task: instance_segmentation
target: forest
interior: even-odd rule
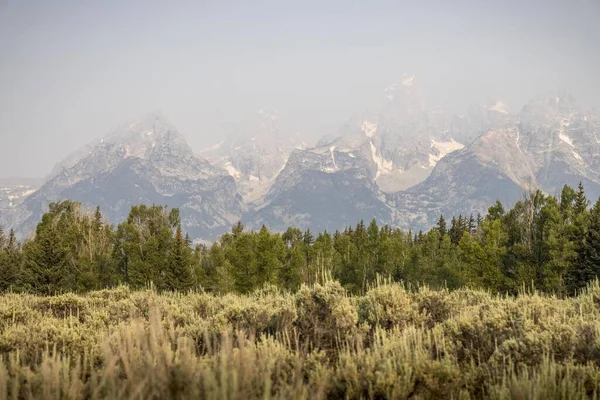
[[[565,186],[557,197],[533,191],[507,210],[498,202],[483,216],[440,217],[438,225],[427,232],[410,232],[363,221],[342,231],[317,233],[291,228],[282,233],[246,230],[240,222],[212,245],[194,245],[182,231],[179,210],[160,206],[134,206],[126,220],[115,226],[106,223],[100,209],[90,213],[74,201],[52,203],[31,237],[19,244],[13,231],[0,234],[0,399],[485,399],[584,399],[600,397],[600,284],[596,277],[600,266],[600,199],[591,208],[581,184],[577,189]]]
[[[303,284],[311,285],[325,275],[337,281],[352,294],[364,294],[379,278],[411,285],[453,289],[465,287],[484,289],[496,293],[515,294],[525,287],[560,296],[573,295],[600,273],[600,198],[592,207],[581,184],[575,189],[565,185],[558,196],[545,195],[541,191],[529,192],[509,210],[499,202],[488,209],[487,215],[440,217],[438,225],[427,232],[413,232],[361,221],[340,231],[315,233],[292,227],[281,233],[271,232],[264,226],[258,230],[246,230],[240,222],[213,244],[193,246],[188,236],[182,232],[179,210],[160,206],[133,206],[126,220],[115,227],[106,223],[100,209],[87,213],[80,204],[70,201],[54,202],[38,224],[35,234],[21,244],[16,239],[13,231],[5,232],[0,228],[0,291],[25,292],[44,295],[105,289],[124,284],[133,289],[152,287],[159,291],[176,291],[199,290],[214,293],[249,293],[266,285],[274,285],[284,290],[295,291]]]

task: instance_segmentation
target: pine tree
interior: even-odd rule
[[[476,224],[472,214],[471,214],[469,219],[467,228],[469,233],[473,234],[476,233]]]
[[[584,287],[590,281],[595,278],[600,276],[600,198],[590,212],[588,225],[584,240],[582,245],[578,252],[577,261],[571,270],[568,281],[569,287],[572,293]]]
[[[240,220],[238,221],[236,225],[232,228],[232,234],[235,236],[233,237],[238,236],[242,234],[244,230],[244,227]]]
[[[589,206],[590,202],[586,199],[584,188],[582,183],[580,182],[578,185],[578,189],[576,195],[574,205],[574,212],[577,216],[577,214],[581,214],[585,212]]]
[[[6,237],[3,229],[1,225],[0,226],[0,252],[3,250],[6,244]]]
[[[68,254],[59,239],[59,235],[54,230],[46,229],[39,232],[36,236],[34,241],[26,243],[24,250],[25,260],[25,265],[32,274],[33,281],[32,284],[35,290],[43,294],[54,294],[75,289],[73,284],[74,276],[72,269],[69,264]]]
[[[446,222],[442,214],[440,217],[437,225],[437,229],[440,235],[440,240],[444,239],[443,238],[447,233],[447,229]]]
[[[477,214],[476,223],[476,227],[478,230],[481,226],[484,220],[480,213]]]
[[[11,229],[8,241],[8,243],[3,249],[0,245],[0,291],[3,292],[9,290],[17,290],[22,289],[24,285],[22,271],[22,254],[19,250],[13,230]],[[3,243],[7,243],[7,241],[3,239]]]
[[[451,221],[451,226],[449,232],[451,243],[457,245],[460,240],[461,235],[460,230],[461,230],[460,225],[462,222],[462,216],[460,216],[458,220],[453,216],[452,220]]]
[[[95,211],[94,215],[94,219],[93,226],[95,231],[98,232],[102,229],[103,225],[103,220],[102,215],[100,211],[100,207],[98,206]]]
[[[311,246],[314,242],[314,237],[309,228],[304,233],[303,238],[304,244],[307,246]]]
[[[278,279],[286,247],[283,241],[279,235],[271,234],[264,224],[256,237],[256,267],[257,283],[260,287],[265,284],[276,284]]]
[[[492,220],[500,219],[504,215],[505,211],[503,206],[499,200],[496,200],[496,203],[492,206],[488,208],[488,212],[487,219]]]
[[[191,250],[186,243],[181,230],[181,226],[178,224],[175,236],[172,249],[168,257],[167,268],[164,285],[166,289],[171,290],[185,291],[188,290],[194,286],[194,277],[192,269],[192,254]]]
[[[14,229],[10,229],[8,239],[6,243],[6,247],[5,247],[8,252],[15,252],[19,250],[19,243],[18,243]]]

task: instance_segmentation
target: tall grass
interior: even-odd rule
[[[124,287],[81,295],[68,294],[54,297],[8,294],[0,297],[0,399],[271,399],[384,398],[397,399],[419,398],[562,399],[597,398],[600,386],[600,285],[596,282],[577,297],[564,299],[532,293],[513,298],[467,289],[451,291],[422,288],[408,290],[400,284],[382,284],[357,297],[348,296],[338,283],[330,281],[287,294],[271,286],[246,296],[197,293],[159,294],[151,290],[135,292]]]

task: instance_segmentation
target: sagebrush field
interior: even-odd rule
[[[215,295],[203,293],[159,294],[152,290],[134,291],[124,287],[79,295],[71,294],[49,297],[9,293],[0,297],[0,398],[41,398],[234,399],[273,398],[289,399],[368,398],[492,398],[571,399],[597,397],[600,386],[600,287],[597,282],[576,297],[562,299],[533,293],[522,293],[515,297],[498,296],[477,290],[436,291],[425,288],[406,288],[400,284],[381,283],[361,296],[349,296],[337,282],[327,281],[289,294],[270,286],[248,295]]]

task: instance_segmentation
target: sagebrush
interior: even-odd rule
[[[10,293],[0,297],[0,398],[178,399],[327,398],[372,399],[437,398],[514,398],[553,399],[596,398],[600,387],[600,285],[596,282],[577,297],[563,299],[536,293],[524,293],[512,298],[469,289],[433,291],[427,288],[409,289],[400,284],[380,284],[360,296],[350,296],[337,282],[329,281],[288,293],[269,285],[248,295],[216,295],[195,292],[159,294],[152,290],[134,291],[124,287],[78,295],[71,294],[49,297]]]

